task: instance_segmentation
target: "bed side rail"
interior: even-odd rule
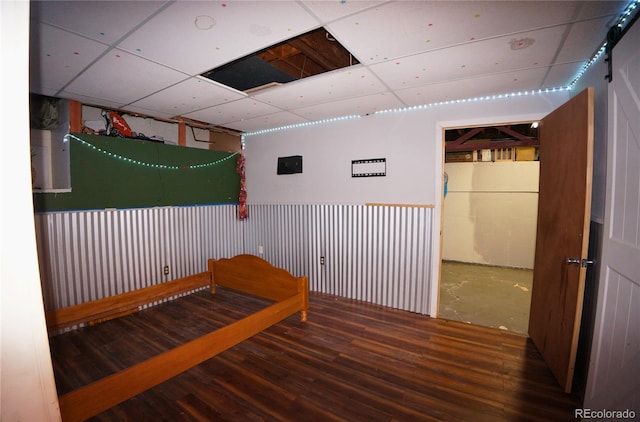
[[[210,285],[212,278],[211,271],[204,272],[124,293],[52,311],[46,312],[47,327],[51,330],[57,330],[83,323],[97,323],[135,312],[141,306]]]

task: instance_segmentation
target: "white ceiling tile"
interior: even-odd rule
[[[313,0],[309,1],[302,1],[322,22],[329,22],[355,13],[384,3],[390,0],[369,1],[365,0],[359,1],[348,1],[344,0],[338,1]]]
[[[47,25],[36,26],[32,24],[30,38],[30,91],[42,93],[46,90],[48,92],[56,92],[61,89],[92,62],[98,58],[108,47],[87,39]]]
[[[59,90],[55,89],[56,90],[44,88],[34,89],[30,88],[30,92],[46,96],[54,97],[59,96]]]
[[[309,121],[295,114],[286,111],[270,114],[261,116],[240,121],[226,123],[224,127],[237,130],[244,132],[248,132],[261,130],[281,127],[296,124],[301,124]]]
[[[177,115],[176,113],[165,112],[154,109],[149,109],[133,105],[126,105],[128,106],[120,107],[120,109],[130,112],[147,116],[152,116],[156,118],[171,119]]]
[[[352,97],[358,97],[388,90],[367,68],[360,65],[356,65],[292,82],[278,87],[257,92],[251,96],[270,105],[282,108],[299,108],[324,102],[331,102]]]
[[[389,3],[346,18],[330,24],[326,27],[332,34],[342,41],[343,45],[363,63],[374,63],[454,45],[507,34],[514,34],[561,23],[573,15],[576,6],[562,2],[545,2],[543,7],[540,2],[526,1],[519,2],[441,1],[406,1]]]
[[[234,101],[185,114],[185,117],[201,121],[215,123],[213,124],[224,125],[227,123],[250,119],[264,115],[273,114],[282,110],[255,100],[251,98],[245,98],[243,99]]]
[[[31,1],[31,18],[57,26],[107,44],[112,44],[136,27],[139,23],[147,18],[160,9],[168,2],[164,1]]]
[[[78,93],[115,102],[128,104],[187,78],[184,74],[120,50],[113,49],[92,65],[89,70],[81,75],[67,86],[66,91],[74,93]]]
[[[565,86],[570,84],[585,64],[582,62],[572,62],[570,63],[565,63],[552,66],[546,76],[544,83],[545,87],[560,86]],[[604,80],[606,70],[603,69],[602,76]]]
[[[570,26],[570,30],[554,63],[559,63],[575,61],[587,61],[604,42],[606,38],[608,27],[609,18],[601,18],[574,23]]]
[[[196,75],[266,47],[313,29],[319,25],[316,19],[297,2],[283,1],[178,1],[156,16],[121,43],[119,47],[141,56],[162,63],[192,75]]]
[[[77,93],[62,91],[57,94],[58,97],[63,98],[70,99],[78,101],[83,104],[88,105],[94,106],[102,108],[102,107],[112,109],[119,109],[123,107],[124,103],[113,101],[106,100],[103,98],[98,98],[86,95],[81,95]]]
[[[621,16],[627,6],[631,3],[625,0],[621,1],[611,0],[606,0],[602,1],[581,1],[577,2],[575,20],[577,21],[585,19],[591,19],[597,17],[608,16],[610,17],[605,30],[614,25],[614,20]]]
[[[519,34],[517,38],[509,36],[490,39],[420,54],[376,64],[370,66],[371,71],[382,79],[393,89],[401,89],[423,85],[427,83],[436,83],[467,78],[473,78],[483,75],[508,72],[515,70],[544,66],[552,60],[558,47],[559,39],[565,29],[560,26],[542,31],[536,31]],[[534,42],[527,47],[521,49],[520,45],[527,43]]]
[[[465,79],[421,86],[395,91],[404,103],[410,106],[455,100],[465,100],[477,97],[499,94],[515,93],[526,90],[539,89],[547,70],[546,68],[539,68],[501,74],[488,75],[475,78]]]
[[[322,104],[291,110],[295,113],[302,116],[311,121],[321,120],[348,115],[362,115],[372,114],[378,111],[406,106],[396,96],[391,93],[382,93],[378,94],[370,95],[354,98],[350,98],[325,104]]]
[[[184,114],[201,109],[240,99],[246,97],[246,94],[227,87],[205,78],[199,77],[193,77],[188,79],[142,99],[131,104],[134,107],[140,107],[152,110],[156,110],[172,114],[174,116]]]

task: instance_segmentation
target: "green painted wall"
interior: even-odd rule
[[[225,152],[205,150],[131,139],[71,133],[69,141],[70,149],[71,193],[34,193],[34,207],[37,212],[115,208],[129,208],[207,204],[232,204],[238,202],[240,178],[236,170],[236,155]]]

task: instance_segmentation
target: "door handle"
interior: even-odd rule
[[[566,258],[566,264],[571,265],[579,265],[584,268],[585,268],[590,265],[594,265],[595,264],[595,260],[584,259],[574,258]]]

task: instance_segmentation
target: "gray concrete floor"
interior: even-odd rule
[[[439,317],[478,325],[498,328],[527,335],[533,271],[531,270],[488,266],[446,261],[442,264],[442,274],[440,287],[439,308]]]

